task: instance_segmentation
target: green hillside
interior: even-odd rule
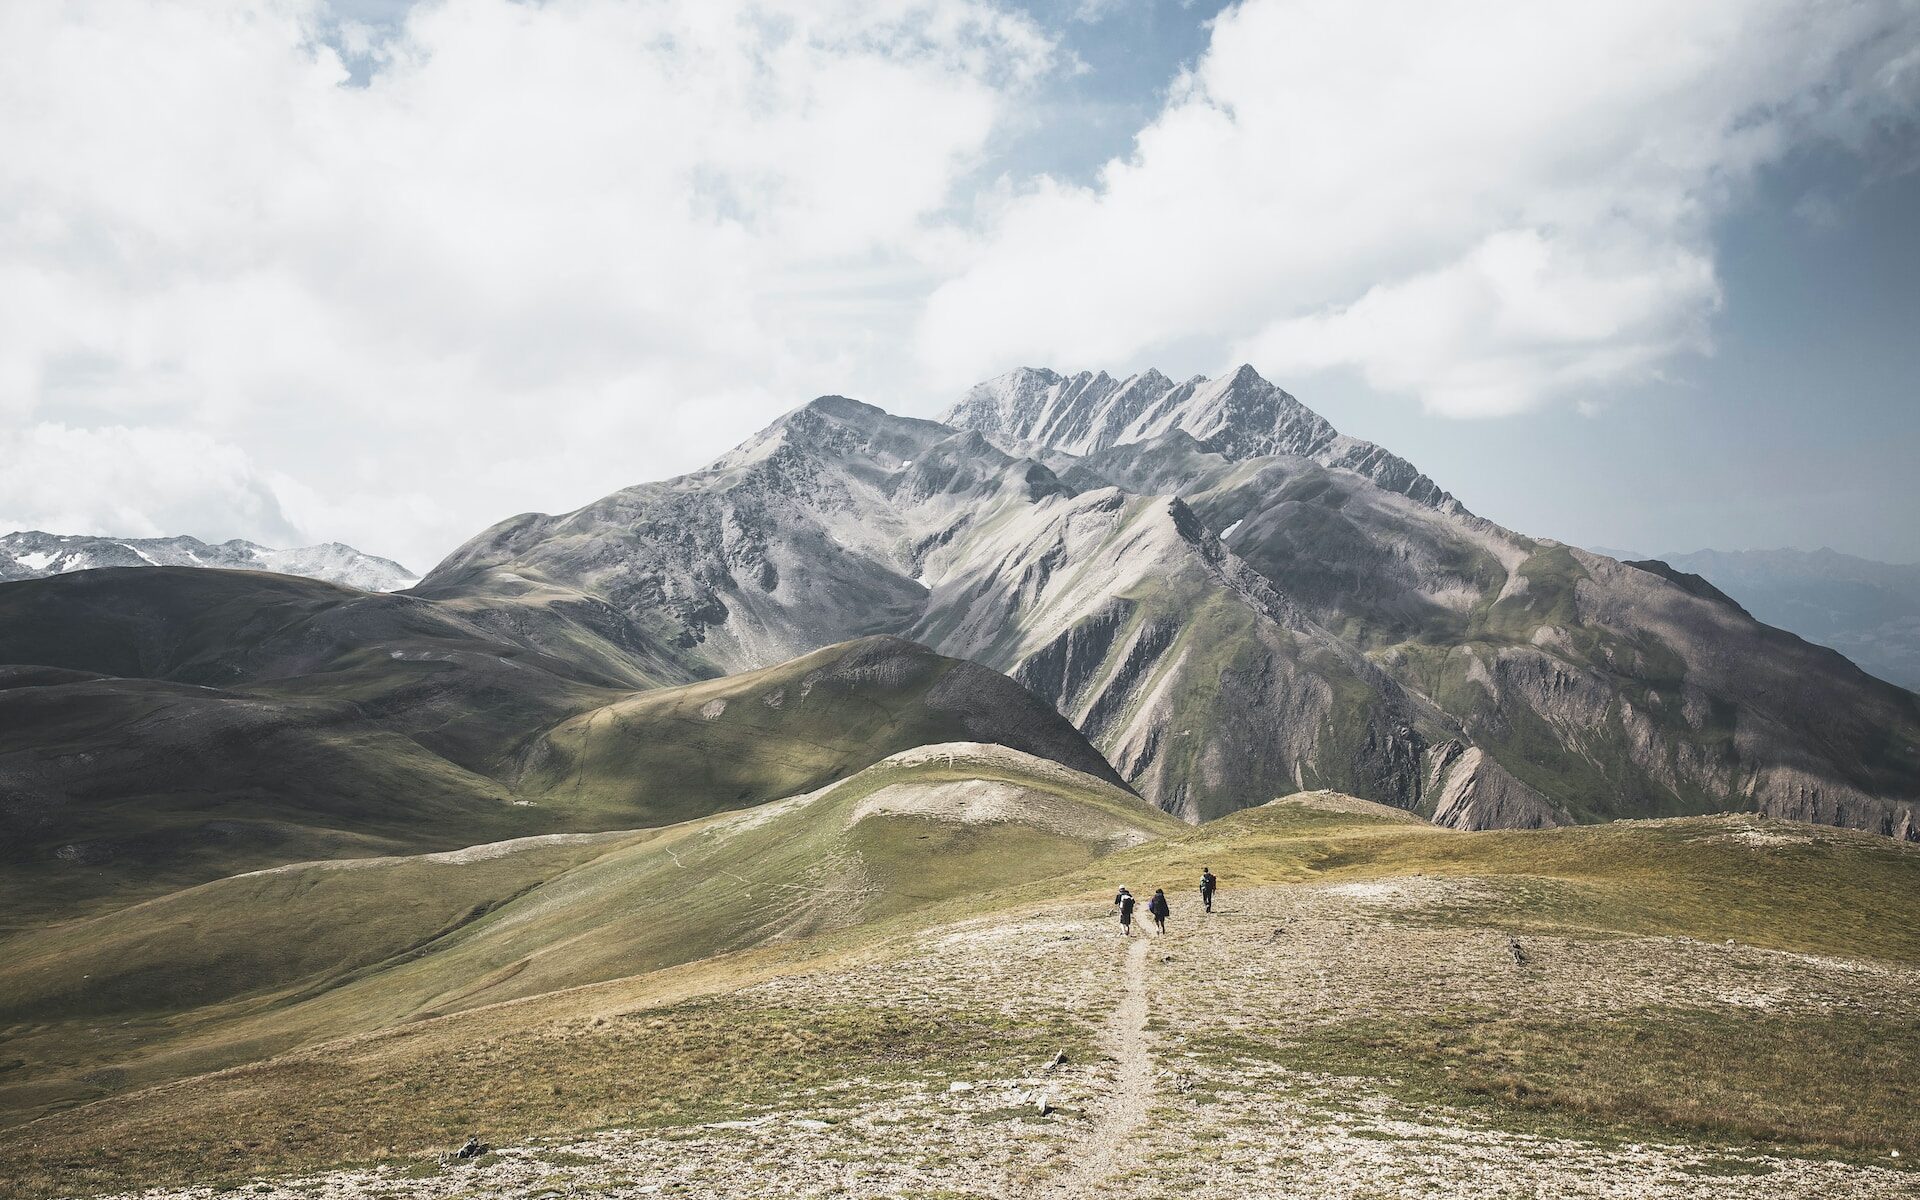
[[[578,714],[544,732],[521,752],[520,788],[560,811],[600,811],[636,824],[679,820],[821,787],[900,750],[944,741],[991,741],[1042,756],[1119,785],[1112,769],[1053,708],[995,671],[937,655],[901,638],[874,637],[833,646],[773,667],[682,687],[637,693]]]
[[[1180,825],[1117,786],[1004,747],[957,743],[892,757],[819,794],[648,833],[538,839],[428,857],[298,865],[221,880],[96,918],[16,935],[0,945],[0,1024],[13,1026],[12,1050],[26,1057],[0,1081],[0,1099],[13,1118],[126,1087],[239,1062],[305,1042],[798,940],[912,913],[932,920],[943,903],[1031,878],[1051,879]]]
[[[847,642],[747,676],[688,684],[651,678],[656,665],[607,611],[523,582],[516,597],[438,602],[253,572],[149,568],[85,572],[0,586],[0,665],[0,701],[0,931],[106,910],[228,875],[306,860],[420,853],[522,837],[658,826],[810,790],[913,746],[961,739],[1011,745],[1117,782],[1106,762],[1050,707],[1004,677],[893,638]]]

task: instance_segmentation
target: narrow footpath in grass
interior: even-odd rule
[[[1102,1043],[1117,1065],[1112,1091],[1096,1108],[1091,1136],[1072,1152],[1062,1174],[1041,1191],[1044,1197],[1080,1197],[1095,1194],[1104,1181],[1125,1173],[1138,1159],[1142,1145],[1135,1136],[1145,1119],[1154,1094],[1154,1067],[1147,1027],[1148,1007],[1146,961],[1152,944],[1144,938],[1131,944],[1126,955],[1124,995],[1107,1022]]]

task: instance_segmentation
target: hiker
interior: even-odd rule
[[[1170,913],[1170,907],[1162,889],[1157,889],[1148,904],[1148,910],[1154,921],[1159,933],[1164,934],[1166,930],[1165,922]]]
[[[1135,902],[1134,898],[1128,889],[1122,886],[1117,893],[1113,903],[1117,909],[1124,936],[1130,936]]]
[[[1205,912],[1210,914],[1213,910],[1213,898],[1218,885],[1218,881],[1209,868],[1204,868],[1200,881],[1200,894],[1203,901]]]

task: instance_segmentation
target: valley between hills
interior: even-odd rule
[[[824,396],[697,473],[623,490],[573,513],[518,515],[475,537],[404,592],[260,572],[156,564],[0,582],[0,1195],[53,1196],[1166,1196],[1205,1186],[1261,1196],[1920,1196],[1913,1120],[1920,1094],[1920,698],[1753,617],[1704,580],[1657,561],[1626,563],[1488,523],[1399,456],[1352,439],[1247,368],[1216,381],[1022,371],[979,385],[938,423]],[[1168,933],[1123,935],[1109,903],[1117,884],[1172,897]],[[1193,889],[1204,866],[1224,881],[1216,913],[1201,913]]]

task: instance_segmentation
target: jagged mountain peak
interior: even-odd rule
[[[896,416],[874,405],[840,395],[823,395],[783,414],[740,445],[714,461],[706,471],[735,471],[784,456],[790,463],[798,458],[829,458],[872,471],[889,472],[905,468],[919,452],[954,435],[954,429],[923,419]]]
[[[1363,475],[1378,485],[1443,511],[1464,511],[1458,502],[1410,463],[1373,444],[1344,435],[1285,390],[1265,379],[1251,364],[1216,378],[1196,376],[1179,385],[1154,368],[1118,380],[1103,370],[1066,376],[1050,370],[1021,368],[975,385],[942,419],[953,426],[976,429],[1005,448],[1030,444],[1073,455],[1089,455],[1118,446],[1148,441],[1175,430],[1187,432],[1209,450],[1237,460],[1272,455],[1290,455]]]
[[[784,419],[801,419],[807,416],[821,417],[858,426],[868,426],[910,418],[899,418],[876,405],[839,394],[826,394],[817,397],[787,414]]]

